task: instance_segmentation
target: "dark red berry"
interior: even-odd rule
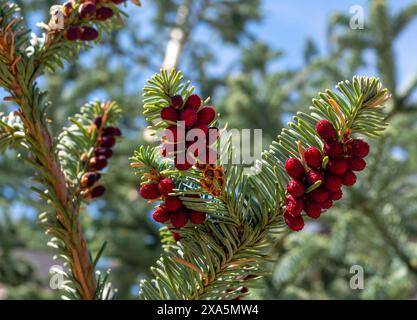
[[[329,191],[323,187],[319,187],[311,192],[310,195],[310,199],[314,201],[315,202],[322,202],[326,201],[329,197]]]
[[[176,109],[171,106],[169,106],[162,109],[160,115],[163,120],[165,120],[175,122],[178,120],[178,113]]]
[[[182,161],[185,163],[179,163],[177,159],[178,158],[174,159],[174,163],[176,168],[181,171],[186,171],[190,169],[190,168],[194,165],[190,163],[185,160],[186,161]]]
[[[239,291],[242,293],[246,293],[250,291],[249,290],[247,287],[241,287],[243,288]]]
[[[286,205],[286,211],[290,213],[294,216],[300,216],[303,209],[303,202],[299,200],[300,201],[288,201]]]
[[[144,184],[144,185],[140,187],[139,192],[141,196],[145,199],[152,200],[154,200],[160,197],[160,193],[158,188],[158,184],[150,183],[146,184]]]
[[[324,175],[321,171],[315,170],[311,170],[307,172],[307,181],[309,185],[311,185],[315,183],[320,180],[323,181],[324,179]]]
[[[105,156],[107,160],[108,159],[111,158],[113,154],[113,152],[110,148],[106,148],[100,147],[101,148],[97,148],[94,152],[94,155],[97,156]]]
[[[170,213],[166,208],[165,206],[160,206],[156,208],[155,209],[152,215],[153,218],[156,222],[163,223],[169,220],[170,220]]]
[[[209,132],[209,128],[207,124],[200,122],[197,123],[197,124],[193,126],[193,129],[197,129],[202,131],[203,134],[204,132],[205,137]]]
[[[111,0],[111,2],[113,2],[115,4],[120,4],[125,2],[127,0]]]
[[[102,134],[105,136],[121,136],[122,134],[120,129],[115,127],[110,126],[103,129]]]
[[[331,158],[335,158],[339,157],[342,153],[343,150],[341,145],[339,142],[335,141],[333,141],[325,144],[323,150],[325,155],[329,156]]]
[[[341,175],[345,173],[348,169],[348,164],[346,160],[342,159],[337,160],[331,159],[328,164],[326,168],[329,172],[335,175]]]
[[[87,26],[83,26],[81,30],[80,40],[85,41],[92,41],[98,38],[99,34],[97,30],[91,27]]]
[[[180,233],[174,232],[172,234],[175,241],[177,241],[177,242],[181,240],[182,239],[184,238],[179,234]]]
[[[325,178],[324,185],[325,187],[332,192],[339,190],[342,186],[342,179],[338,176],[328,176]]]
[[[93,17],[95,13],[96,7],[93,1],[92,0],[90,1],[86,1],[80,5],[79,9],[78,11],[81,18],[85,19],[89,19]]]
[[[92,186],[101,178],[101,174],[97,172],[86,172],[82,177],[80,183],[81,187],[84,188],[88,188]]]
[[[350,144],[351,146],[351,150],[352,154],[354,157],[363,158],[367,156],[370,148],[368,143],[363,140],[359,139],[353,139]]]
[[[328,209],[332,207],[333,205],[333,201],[330,199],[328,199],[320,203],[319,204],[322,209]]]
[[[304,184],[296,180],[292,180],[288,183],[287,188],[287,190],[292,196],[297,198],[302,196],[304,193]]]
[[[93,120],[93,124],[98,128],[100,128],[101,127],[103,118],[100,116],[98,117]]]
[[[107,160],[105,156],[96,156],[92,158],[91,158],[90,162],[90,166],[91,168],[96,170],[100,170],[104,169],[107,165]]]
[[[296,158],[290,158],[286,160],[285,165],[285,169],[287,173],[290,177],[294,179],[299,180],[303,179],[305,174],[304,168],[300,160]]]
[[[200,97],[196,94],[193,94],[189,96],[185,103],[185,104],[184,108],[188,108],[197,109],[200,107],[202,102]]]
[[[197,123],[197,114],[196,110],[192,109],[186,109],[181,112],[179,120],[185,122],[185,126],[188,128],[190,128]]]
[[[340,200],[342,198],[343,194],[343,193],[341,189],[334,191],[330,193],[330,199],[334,201]]]
[[[171,106],[176,109],[181,109],[183,105],[183,99],[181,95],[176,95],[171,98]]]
[[[158,182],[158,187],[161,194],[162,195],[167,195],[172,192],[175,187],[175,183],[170,179],[169,178],[165,178]]]
[[[112,147],[116,144],[116,140],[114,136],[103,136],[99,139],[98,144],[102,147],[110,148]]]
[[[190,214],[190,219],[193,224],[199,225],[203,223],[205,223],[204,222],[206,218],[206,214],[203,212],[191,211]]]
[[[176,212],[171,212],[170,216],[170,220],[173,226],[178,229],[183,227],[187,224],[189,219],[187,214],[184,210],[180,210]]]
[[[361,171],[365,169],[366,165],[366,164],[365,160],[361,158],[355,158],[357,157],[349,159],[349,166],[351,170],[356,171]]]
[[[105,187],[100,185],[96,187],[89,192],[91,199],[94,199],[102,196],[106,192],[106,188]]]
[[[316,203],[311,201],[305,201],[304,204],[304,210],[309,217],[315,219],[319,218],[321,214],[321,210],[320,206]]]
[[[75,41],[80,39],[81,35],[81,29],[77,26],[71,26],[65,31],[64,35],[67,40],[71,41]]]
[[[333,141],[337,139],[337,134],[336,130],[332,124],[327,120],[322,120],[318,122],[317,121],[316,127],[315,125],[316,130],[319,135],[324,141],[329,142]]]
[[[354,175],[353,171],[348,171],[343,175],[342,180],[344,185],[347,186],[351,186],[355,184],[357,179],[355,173]]]
[[[172,212],[176,211],[180,209],[182,205],[182,203],[180,199],[174,196],[168,196],[165,201],[165,205],[168,210]]]
[[[308,166],[313,169],[318,169],[321,167],[322,163],[322,157],[321,153],[317,148],[311,147],[307,149],[306,149],[304,154],[305,160]]]
[[[208,125],[209,124],[215,119],[216,115],[216,109],[212,106],[204,106],[198,113],[198,122],[200,122],[204,123]]]
[[[95,19],[101,21],[105,21],[113,17],[114,13],[112,9],[107,7],[101,7],[97,9],[95,15]]]
[[[286,211],[284,214],[284,218],[285,222],[291,230],[295,231],[299,231],[303,229],[304,225],[304,220],[301,215],[295,217],[288,212]]]

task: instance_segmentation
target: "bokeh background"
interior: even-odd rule
[[[148,143],[145,138],[146,124],[141,116],[141,89],[148,78],[162,66],[172,30],[180,30],[183,36],[178,66],[195,84],[199,93],[206,97],[210,96],[231,128],[263,128],[263,146],[267,146],[297,110],[306,110],[317,93],[357,74],[379,77],[392,93],[392,100],[387,106],[387,117],[391,125],[383,138],[373,142],[366,172],[362,173],[358,184],[346,191],[347,196],[318,222],[309,222],[304,231],[277,239],[275,254],[278,262],[271,265],[272,274],[259,282],[259,288],[251,291],[250,299],[384,299],[417,298],[417,1],[399,0],[313,0],[294,1],[288,0],[143,0],[141,9],[128,2],[126,9],[130,16],[123,29],[105,37],[102,44],[81,55],[80,60],[68,66],[61,72],[45,75],[41,81],[42,87],[49,92],[53,105],[50,116],[56,132],[65,125],[67,117],[91,99],[114,99],[125,109],[121,127],[124,133],[123,142],[118,145],[105,179],[109,190],[104,198],[90,205],[82,217],[86,230],[86,236],[94,251],[105,241],[109,244],[99,267],[104,271],[111,268],[111,281],[118,289],[118,298],[133,299],[138,296],[138,281],[148,276],[148,270],[160,253],[158,227],[149,217],[149,208],[137,195],[138,180],[133,176],[128,159],[138,145]],[[50,289],[49,282],[53,253],[46,247],[47,239],[37,221],[37,214],[43,210],[43,205],[28,188],[32,169],[16,159],[14,151],[0,156],[0,299],[34,299],[59,298],[59,292]],[[49,8],[55,1],[17,0],[28,23],[37,34],[36,22],[49,20]],[[351,265],[361,265],[365,272],[364,290],[352,290],[349,286]],[[364,15],[364,28],[352,30],[349,26],[355,5],[359,5]]]

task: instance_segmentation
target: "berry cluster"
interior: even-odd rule
[[[113,9],[104,5],[109,2],[117,5],[122,3],[127,0],[82,0],[78,8],[78,17],[82,22],[89,21],[106,21],[113,17],[114,13]],[[80,25],[74,24],[68,27],[65,31],[65,38],[70,41],[75,41],[79,40],[84,41],[92,41],[98,38],[99,34],[95,28],[85,24]],[[74,8],[74,1],[67,1],[63,6],[63,11],[65,16],[69,16],[73,12]]]
[[[196,162],[203,163],[214,163],[217,159],[217,152],[211,147],[217,140],[219,136],[219,130],[215,127],[209,127],[216,117],[216,109],[212,106],[202,106],[202,100],[198,95],[194,94],[189,96],[185,103],[180,95],[173,96],[171,99],[171,105],[164,107],[161,111],[160,115],[162,119],[171,124],[166,130],[162,153],[163,157],[174,156],[174,162],[176,169],[184,171],[190,169]],[[194,141],[186,141],[186,137],[190,130],[196,130],[191,133],[195,134]],[[199,138],[199,137],[204,136],[204,145]],[[184,122],[185,128],[178,123],[180,121]]]
[[[100,171],[106,167],[108,163],[108,159],[112,157],[113,153],[112,149],[116,143],[116,138],[122,136],[121,129],[109,126],[104,128],[103,117],[98,117],[94,119],[91,128],[97,129],[97,138],[91,159],[87,155],[88,162],[86,171],[81,178],[80,184],[82,189],[86,190],[85,198],[93,199],[102,196],[106,190],[104,186],[97,184],[101,177]]]
[[[340,139],[336,130],[332,124],[326,120],[321,120],[316,125],[316,130],[318,134],[324,142],[323,150],[312,147],[305,150],[303,155],[301,155],[302,161],[296,158],[288,158],[285,164],[285,169],[288,175],[293,179],[288,183],[287,188],[288,196],[286,200],[284,216],[285,222],[292,230],[298,231],[304,228],[304,220],[301,213],[304,210],[309,217],[315,219],[319,218],[323,210],[328,209],[332,206],[334,201],[341,199],[343,195],[341,188],[343,186],[353,186],[356,182],[356,176],[354,171],[361,171],[365,168],[366,164],[363,158],[367,156],[369,152],[369,144],[362,140],[349,138],[349,134],[342,135]]]
[[[179,229],[187,225],[189,221],[196,225],[202,224],[206,218],[206,213],[190,210],[184,207],[182,202],[178,197],[169,195],[175,189],[175,184],[170,178],[158,178],[152,182],[142,185],[139,190],[140,195],[145,199],[152,200],[162,200],[163,204],[155,208],[152,216],[155,221],[161,223],[166,223],[169,221],[174,228]],[[179,234],[173,236],[180,239]]]

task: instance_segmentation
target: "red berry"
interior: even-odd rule
[[[156,199],[160,197],[160,193],[158,188],[158,184],[150,183],[146,184],[144,184],[144,185],[140,187],[139,192],[141,196],[145,199],[152,200]]]
[[[342,190],[340,189],[335,191],[334,191],[330,193],[330,199],[334,201],[339,200],[342,198],[343,194]]]
[[[311,170],[307,172],[307,181],[309,185],[311,185],[320,180],[323,181],[324,179],[324,175],[321,171],[315,170]]]
[[[165,206],[156,207],[152,215],[153,218],[156,222],[163,223],[169,220],[170,218],[170,213]]]
[[[85,19],[89,19],[93,17],[95,13],[96,8],[94,3],[92,0],[90,1],[86,1],[80,5],[79,9],[78,11],[81,18]]]
[[[173,226],[178,229],[183,227],[187,224],[189,219],[187,214],[184,210],[180,210],[176,212],[172,212],[170,215],[170,220]]]
[[[337,139],[337,134],[336,130],[332,124],[327,120],[322,120],[318,122],[317,121],[316,127],[315,125],[316,130],[319,135],[324,141],[329,142],[333,141]]]
[[[208,125],[209,124],[215,119],[216,115],[216,109],[212,106],[204,106],[198,113],[198,122],[200,122],[204,123]]]
[[[100,128],[102,124],[103,119],[100,115],[99,117],[97,117],[93,120],[93,124],[98,128]]]
[[[81,30],[80,40],[85,41],[92,41],[98,38],[99,34],[97,30],[91,27],[87,26],[83,26]]]
[[[322,163],[322,157],[321,153],[317,148],[311,147],[307,149],[306,149],[304,154],[305,160],[308,166],[313,169],[318,169],[321,167]]]
[[[114,13],[112,9],[107,7],[101,7],[97,9],[95,15],[96,20],[103,21],[105,21],[113,17]]]
[[[353,158],[349,159],[349,166],[351,170],[356,171],[360,171],[364,170],[366,166],[366,161],[361,158]]]
[[[332,207],[333,205],[333,201],[330,199],[328,199],[320,203],[319,204],[322,209],[328,209]]]
[[[286,160],[285,165],[285,169],[287,173],[291,178],[300,180],[304,178],[305,173],[304,168],[302,164],[299,159],[295,158],[290,158]]]
[[[339,190],[342,186],[342,180],[340,177],[336,176],[329,176],[325,178],[324,185],[329,191],[333,192]]]
[[[185,103],[184,109],[185,108],[189,108],[198,109],[201,105],[202,102],[200,97],[198,95],[194,94],[193,94],[189,96],[189,97]]]
[[[304,193],[304,185],[300,182],[295,180],[291,180],[288,184],[287,187],[287,191],[293,196],[297,198],[302,196]]]
[[[368,143],[363,140],[359,139],[353,139],[351,142],[351,150],[352,154],[354,157],[363,158],[367,156],[370,148]]]
[[[104,169],[107,165],[107,160],[105,156],[94,156],[90,161],[90,166],[91,168],[96,170],[100,170]]]
[[[200,122],[197,123],[197,124],[193,126],[193,129],[198,129],[202,131],[202,133],[204,133],[205,137],[209,132],[209,128],[207,124]]]
[[[204,223],[204,222],[206,218],[206,213],[202,212],[192,211],[190,213],[190,219],[192,223],[198,225]]]
[[[249,290],[247,287],[241,287],[243,288],[239,291],[242,293],[246,293],[250,291]]]
[[[182,171],[186,171],[190,169],[193,165],[194,164],[189,163],[185,158],[184,163],[179,163],[176,157],[174,160],[175,167],[179,170]]]
[[[355,173],[354,175],[353,171],[348,171],[342,176],[343,185],[347,186],[351,186],[355,184],[357,179]]]
[[[101,174],[97,172],[86,172],[82,177],[80,183],[82,188],[88,188],[92,186],[101,178]]]
[[[113,154],[113,151],[109,148],[105,148],[99,147],[101,148],[98,148],[94,151],[94,155],[97,156],[103,156],[107,159],[111,158]]]
[[[99,139],[98,144],[102,147],[110,148],[112,147],[116,144],[116,140],[114,136],[103,136]]]
[[[182,239],[184,238],[179,234],[180,233],[174,232],[172,234],[175,241],[177,241],[177,242],[181,240]]]
[[[182,205],[182,203],[180,199],[176,197],[172,196],[168,196],[165,201],[165,205],[168,210],[172,212],[174,212],[180,209]]]
[[[180,121],[184,121],[187,128],[189,128],[196,124],[197,120],[197,114],[196,110],[192,109],[186,109],[182,111],[180,115]]]
[[[285,222],[291,230],[295,231],[299,231],[303,229],[304,225],[304,221],[301,215],[295,217],[288,212],[286,211],[284,214],[284,218]]]
[[[90,191],[90,195],[91,199],[94,199],[102,196],[106,192],[106,188],[105,187],[100,185],[96,187]]]
[[[322,202],[326,201],[329,197],[329,192],[323,187],[319,187],[311,192],[310,195],[310,199],[314,201],[315,202]]]
[[[121,132],[120,129],[110,126],[102,129],[102,135],[107,136],[121,136]]]
[[[127,0],[111,0],[111,2],[113,2],[115,4],[120,4],[125,2]]]
[[[302,215],[301,214],[301,213],[303,209],[303,203],[300,199],[296,199],[291,196],[287,197],[286,210],[294,216]]]
[[[159,181],[158,186],[161,195],[167,195],[172,192],[175,187],[175,183],[170,179],[168,178],[166,178]]]
[[[348,164],[346,160],[342,159],[337,160],[331,159],[333,160],[330,160],[326,168],[329,172],[335,175],[341,175],[345,173],[348,169]]]
[[[160,115],[163,120],[167,120],[169,121],[176,122],[178,119],[178,114],[176,109],[170,106],[169,106],[162,109]]]
[[[311,201],[305,201],[304,204],[304,210],[309,217],[315,219],[319,218],[321,214],[321,210],[320,206],[316,203]]]
[[[80,39],[81,35],[81,29],[77,26],[71,26],[65,31],[64,35],[67,40],[71,41],[75,41]]]
[[[325,155],[329,156],[331,158],[335,158],[339,157],[342,153],[342,147],[340,143],[336,141],[334,141],[325,144],[323,150]]]
[[[171,98],[171,106],[176,109],[181,109],[183,105],[183,99],[181,95],[176,95]]]

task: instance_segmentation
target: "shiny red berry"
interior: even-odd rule
[[[338,176],[328,176],[325,178],[324,185],[325,187],[332,192],[339,190],[342,186],[342,179]]]
[[[198,122],[200,122],[204,123],[208,125],[215,119],[216,115],[216,109],[212,106],[204,106],[198,113]]]
[[[335,175],[341,175],[345,173],[348,169],[348,165],[347,161],[343,159],[339,159],[337,160],[331,159],[328,164],[326,168],[329,172]]]
[[[300,180],[304,178],[305,174],[304,168],[300,160],[296,158],[290,158],[286,160],[285,165],[285,169],[288,175],[292,178],[298,180]]]
[[[101,178],[101,174],[97,172],[86,172],[81,178],[80,183],[82,188],[88,188],[92,186]]]
[[[318,219],[319,218],[321,214],[321,210],[320,206],[316,203],[311,201],[305,201],[304,204],[304,210],[309,217],[314,219]]]
[[[356,158],[351,158],[349,161],[349,166],[351,170],[356,171],[361,171],[365,169],[366,165],[365,159],[359,158],[354,157]]]
[[[184,108],[188,108],[197,109],[200,107],[202,102],[200,97],[196,94],[193,94],[189,96],[185,103],[185,104]]]
[[[318,169],[321,167],[322,163],[322,157],[321,153],[317,148],[311,147],[307,149],[306,149],[304,154],[305,160],[308,166],[313,169]]]
[[[202,212],[195,211],[191,211],[190,214],[190,219],[193,224],[199,225],[203,223],[205,223],[204,222],[206,218],[206,213]]]
[[[174,196],[168,196],[165,201],[165,205],[168,210],[172,212],[176,211],[180,209],[182,205],[182,203],[180,199]]]
[[[333,141],[337,139],[337,134],[336,130],[332,124],[327,120],[322,120],[318,122],[317,121],[316,127],[315,125],[316,130],[319,135],[324,141],[329,142]]]
[[[315,183],[320,180],[323,181],[324,179],[324,175],[321,171],[315,170],[309,170],[307,173],[307,181],[309,185],[311,185]]]
[[[164,120],[175,122],[178,120],[178,113],[176,109],[170,106],[163,108],[160,113],[161,118]]]
[[[322,202],[326,201],[329,197],[330,195],[328,190],[323,187],[319,187],[311,192],[309,196],[311,200],[312,200],[315,202]]]
[[[114,13],[112,9],[107,7],[101,7],[97,9],[95,15],[95,19],[101,21],[105,21],[113,17]]]
[[[154,200],[160,197],[160,193],[159,191],[158,184],[150,183],[146,184],[144,184],[144,185],[140,187],[139,192],[141,196],[145,199],[152,200]]]
[[[286,211],[284,214],[284,218],[285,222],[291,230],[295,231],[299,231],[303,229],[304,225],[304,220],[301,215],[297,216],[294,216],[290,213]]]
[[[369,153],[370,148],[368,143],[363,140],[359,139],[353,139],[350,144],[351,146],[351,151],[353,156],[355,157],[362,158],[366,157]]]
[[[288,183],[287,188],[287,190],[292,196],[297,198],[302,196],[304,193],[304,184],[296,180],[292,180]]]
[[[348,171],[343,175],[342,180],[344,185],[347,186],[351,186],[355,184],[357,179],[356,175],[352,172],[354,171]]]
[[[175,183],[170,179],[169,178],[165,178],[158,182],[158,187],[161,194],[162,195],[167,195],[172,192],[175,187]]]
[[[196,110],[192,109],[186,109],[181,112],[179,120],[185,122],[185,126],[188,128],[190,128],[197,123],[197,114]]]
[[[298,216],[301,215],[302,209],[303,211],[303,206],[302,202],[300,203],[291,201],[287,203],[286,207],[286,211],[290,213],[294,216]]]
[[[91,158],[90,162],[90,166],[91,168],[96,170],[100,170],[104,169],[107,165],[107,160],[105,156],[96,156],[92,158]]]
[[[99,139],[98,144],[102,147],[111,148],[116,144],[116,140],[114,136],[103,136]]]
[[[75,41],[80,39],[81,35],[81,29],[77,26],[71,26],[66,30],[65,31],[64,35],[67,40],[71,41]]]
[[[325,155],[329,156],[331,158],[335,158],[339,157],[342,153],[343,150],[341,145],[339,142],[335,141],[333,141],[325,144],[323,150]]]
[[[102,196],[106,192],[106,188],[105,187],[100,185],[96,187],[90,191],[90,195],[91,199],[94,199]]]
[[[99,147],[94,151],[94,155],[97,156],[103,156],[107,159],[111,158],[113,154],[113,151],[109,148]]]
[[[94,28],[87,26],[83,26],[81,29],[81,31],[80,40],[85,41],[91,41],[96,40],[99,36],[99,35],[98,31]]]
[[[183,227],[187,224],[189,219],[187,214],[184,210],[180,210],[176,212],[171,212],[170,216],[170,220],[173,226],[178,229]]]
[[[88,0],[83,3],[80,6],[78,11],[81,18],[85,19],[89,19],[93,17],[95,13],[96,7],[94,1],[90,0],[90,1]]]
[[[154,213],[153,211],[152,217],[156,222],[163,223],[169,220],[170,220],[170,213],[165,206],[160,206],[156,208],[155,207]]]

